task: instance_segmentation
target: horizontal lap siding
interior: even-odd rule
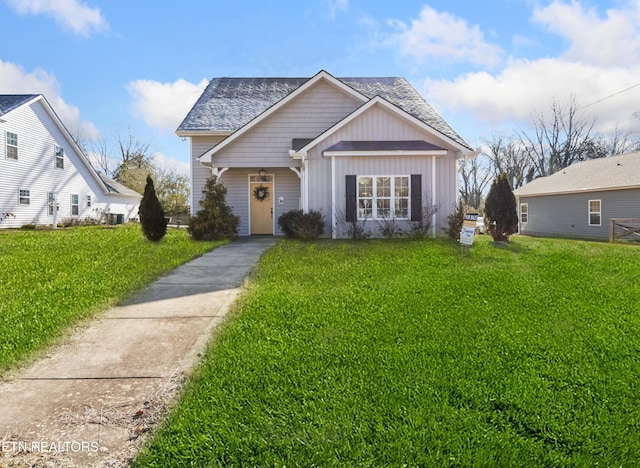
[[[191,213],[194,214],[200,209],[199,201],[202,195],[202,191],[207,180],[212,174],[211,169],[202,165],[198,160],[200,156],[224,139],[224,137],[191,137],[191,162],[190,166],[191,176],[190,199]]]
[[[71,216],[71,194],[78,194],[78,218],[99,217],[98,209],[110,207],[109,203],[114,201],[106,197],[94,175],[83,162],[84,155],[78,155],[39,101],[20,107],[3,118],[7,121],[0,125],[0,138],[2,149],[0,155],[0,213],[14,213],[16,217],[7,217],[0,221],[0,227],[17,227],[27,224],[51,224],[54,218],[48,215],[48,192],[57,192],[59,209],[57,217],[58,222]],[[18,161],[5,158],[5,130],[18,134]],[[64,169],[55,168],[54,146],[61,146],[64,151]],[[17,202],[19,189],[30,190],[30,205],[21,205]],[[87,206],[87,195],[91,196],[92,206]],[[116,209],[127,208],[123,206],[113,206],[112,213]]]
[[[257,174],[260,168],[255,168],[232,168],[225,172],[219,180],[228,188],[226,200],[235,215],[240,216],[240,223],[238,231],[239,236],[249,236],[249,206],[250,202],[249,179],[249,174]],[[274,168],[267,170],[267,174],[273,174],[275,187],[273,195],[274,203],[274,215],[277,236],[281,234],[277,225],[277,218],[282,214],[290,210],[299,209],[300,191],[300,182],[298,176],[288,168]],[[284,203],[280,206],[279,201],[281,195],[284,199]]]
[[[520,232],[525,235],[593,239],[608,239],[609,231],[609,223],[611,218],[640,218],[640,190],[626,190],[534,197],[520,197],[519,204],[528,203],[528,223],[520,223]],[[588,201],[601,199],[601,226],[589,226],[589,220]]]
[[[291,159],[289,153],[294,138],[314,138],[353,111],[360,103],[327,83],[320,82],[312,88],[294,99],[265,120],[256,125],[218,154],[214,155],[215,164],[221,166],[229,165],[245,167],[253,167],[259,164],[266,167],[285,166],[295,166],[299,163]]]

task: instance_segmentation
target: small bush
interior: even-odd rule
[[[226,196],[227,190],[225,186],[217,181],[217,177],[213,176],[206,180],[205,186],[202,192],[203,196],[199,203],[202,209],[197,212],[195,216],[189,218],[188,232],[194,240],[215,239],[220,239],[226,237],[234,237],[237,233],[237,227],[240,221],[239,217],[234,215],[231,208],[226,203]]]
[[[300,210],[292,210],[281,215],[278,219],[278,224],[286,237],[298,239],[307,241],[316,239],[323,234],[325,227],[325,222],[321,213],[311,209],[307,214]]]
[[[457,207],[448,217],[448,226],[445,230],[448,236],[454,240],[458,240],[461,232],[465,214],[465,208],[461,200]]]
[[[401,237],[403,234],[402,229],[398,226],[395,216],[390,218],[384,218],[378,222],[380,227],[380,232],[384,238],[391,239]]]

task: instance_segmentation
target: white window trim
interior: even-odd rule
[[[521,203],[520,206],[520,220],[521,224],[527,224],[528,222],[528,218],[529,214],[528,209],[528,203]],[[524,208],[526,207],[525,212],[527,221],[523,221],[522,214],[523,216],[523,208]]]
[[[55,144],[54,149],[54,167],[57,169],[64,169],[64,149],[61,147]],[[59,167],[58,165],[58,161],[61,161],[61,165]]]
[[[588,201],[588,225],[591,226],[602,226],[602,203],[601,199],[592,199]],[[591,218],[592,214],[596,214],[597,212],[599,219],[599,223],[596,224],[591,222]],[[591,203],[594,202],[598,202],[599,207],[599,211],[592,211],[591,208]]]
[[[71,216],[79,216],[80,211],[79,200],[80,200],[79,195],[75,194],[71,194],[70,197]],[[77,212],[75,213],[73,212],[75,206]],[[76,198],[76,203],[74,203],[74,195]]]
[[[408,175],[358,175],[356,179],[356,202],[357,218],[359,221],[368,220],[375,220],[377,221],[387,219],[384,217],[379,217],[377,213],[377,178],[385,177],[389,177],[391,181],[390,192],[390,204],[391,218],[399,220],[407,220],[411,219],[411,177]],[[406,197],[395,197],[395,179],[401,177],[407,179],[408,193]],[[372,178],[372,197],[360,197],[360,178]],[[395,215],[395,199],[407,198],[407,217],[399,217]],[[360,201],[362,198],[367,199],[371,199],[372,207],[372,213],[371,217],[362,217],[360,213]]]
[[[14,132],[6,131],[5,134],[5,159],[14,160],[18,160],[19,156],[18,145],[18,134]],[[16,158],[12,158],[8,156],[9,151],[9,147],[14,148],[15,148],[16,152]],[[9,143],[9,134],[15,135],[16,139],[16,144],[14,145]]]
[[[18,192],[18,204],[21,205],[30,205],[30,190],[28,189],[19,189]],[[26,199],[27,201],[26,203],[22,203],[22,199]],[[22,192],[26,192],[26,195],[23,195]]]

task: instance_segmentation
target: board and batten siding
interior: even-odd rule
[[[78,218],[92,217],[99,218],[99,210],[111,208],[115,200],[108,200],[93,172],[83,161],[84,156],[75,152],[74,148],[47,112],[40,101],[36,100],[15,109],[4,117],[5,121],[0,123],[0,138],[2,142],[0,153],[0,213],[11,213],[16,216],[1,216],[0,227],[17,227],[27,224],[51,224],[54,218],[48,214],[48,192],[56,193],[59,207],[57,221],[72,217],[71,195],[78,195]],[[6,131],[18,134],[18,160],[7,159],[5,153]],[[64,152],[64,168],[55,168],[55,146],[61,147]],[[30,190],[30,205],[19,204],[19,190]],[[91,207],[87,202],[87,196],[91,196]]]
[[[335,228],[338,237],[344,237],[348,229],[345,219],[346,213],[346,193],[345,179],[346,175],[367,176],[404,176],[421,175],[421,197],[423,206],[432,205],[432,157],[335,157],[335,190],[337,215]],[[442,174],[436,174],[436,183],[442,186],[436,186],[436,205],[439,209],[436,218],[436,235],[442,235],[441,227],[445,226],[447,210],[440,209],[443,205],[455,204],[455,193],[448,193],[452,190],[446,182],[446,176]],[[377,235],[380,227],[380,222],[376,220],[367,220],[364,225],[373,235]],[[438,161],[436,157],[436,172],[445,171],[449,165],[444,159],[438,168]],[[398,222],[399,227],[406,231],[411,227],[407,222]],[[452,165],[455,171],[455,160]]]
[[[445,148],[446,142],[380,106],[375,106],[365,113],[327,137],[309,152],[309,208],[321,211],[331,218],[331,199],[332,195],[331,176],[331,158],[322,156],[323,150],[341,141],[397,141],[422,140]],[[432,156],[390,156],[369,157],[335,157],[336,207],[339,222],[344,219],[345,182],[344,175],[403,175],[422,174],[422,197],[424,205],[433,203],[432,188]],[[456,181],[457,173],[455,152],[450,150],[447,155],[436,157],[436,198],[435,203],[438,208],[436,219],[436,235],[442,235],[441,227],[446,226],[448,216],[455,207],[456,201]],[[344,229],[337,229],[338,236],[344,235]],[[369,221],[373,226],[378,221]]]
[[[603,240],[608,239],[609,233],[609,223],[611,218],[640,218],[640,189],[630,189],[595,192],[528,197],[524,196],[519,198],[518,205],[518,211],[520,215],[520,206],[524,203],[528,203],[528,223],[521,223],[519,217],[519,229],[521,234],[533,236],[565,237],[569,238]],[[589,200],[601,200],[601,226],[589,226]]]
[[[265,167],[279,167],[298,166],[299,162],[294,160],[288,155],[292,147],[292,140],[298,138],[314,138],[355,110],[362,103],[327,83],[320,81],[304,93],[294,98],[273,114],[247,131],[244,135],[213,156],[216,167],[254,167],[259,164]]]
[[[227,189],[226,203],[231,207],[233,214],[240,217],[238,236],[250,236],[249,217],[250,194],[249,185],[249,175],[257,175],[260,167],[253,168],[231,168],[222,174],[219,180]],[[274,189],[272,195],[273,202],[275,234],[282,235],[277,222],[279,216],[291,210],[299,210],[300,200],[300,179],[294,172],[287,168],[270,168],[265,171],[274,176]],[[283,200],[283,204],[279,204],[280,196]]]

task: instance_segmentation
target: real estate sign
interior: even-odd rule
[[[460,243],[463,245],[467,245],[472,246],[473,242],[476,226],[478,215],[477,213],[467,213],[464,218],[462,227],[460,235]]]

